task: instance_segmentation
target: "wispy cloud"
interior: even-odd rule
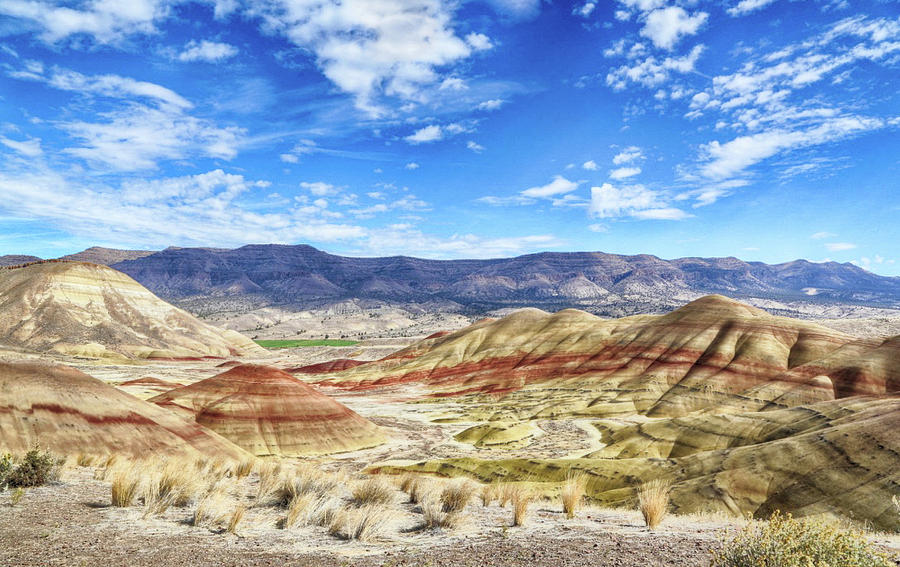
[[[230,44],[203,40],[199,42],[192,40],[185,45],[184,50],[178,54],[177,59],[183,62],[191,62],[202,61],[216,63],[233,57],[238,54],[238,49]]]

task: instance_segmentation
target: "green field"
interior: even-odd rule
[[[322,346],[352,346],[358,344],[359,341],[340,339],[294,339],[290,340],[254,340],[257,344],[265,348],[273,349],[282,348],[311,347]]]

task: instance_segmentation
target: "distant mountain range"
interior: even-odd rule
[[[541,253],[501,259],[471,260],[434,260],[406,257],[359,258],[334,255],[306,245],[248,245],[236,249],[170,248],[156,252],[93,248],[64,258],[106,264],[127,274],[163,298],[179,303],[251,301],[253,305],[279,305],[303,308],[346,299],[377,300],[402,303],[451,302],[463,310],[478,311],[527,305],[551,309],[579,306],[600,314],[619,315],[665,308],[712,292],[734,297],[822,303],[866,304],[883,307],[900,307],[900,278],[879,276],[848,263],[817,263],[801,260],[772,265],[733,258],[685,258],[666,260],[650,255],[626,256],[599,252]],[[0,257],[0,265],[11,257]]]
[[[305,245],[250,245],[231,250],[200,248],[170,248],[150,255],[111,264],[166,299],[251,296],[272,304],[301,306],[349,298],[407,302],[449,301],[476,310],[525,305],[548,307],[632,305],[628,312],[660,305],[677,304],[700,295],[719,292],[728,296],[900,306],[900,278],[875,275],[852,264],[818,263],[801,260],[773,265],[730,258],[684,258],[667,261],[651,255],[625,256],[598,252],[540,253],[505,259],[469,260],[432,260],[407,257],[358,258],[333,255]]]

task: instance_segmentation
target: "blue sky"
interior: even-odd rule
[[[5,0],[0,5],[0,254],[23,253],[53,257],[95,245],[154,249],[170,245],[232,247],[248,243],[308,243],[331,252],[352,255],[404,254],[438,258],[507,256],[546,250],[589,250],[662,256],[731,256],[774,263],[799,258],[855,262],[877,273],[900,276],[900,135],[900,4],[894,2],[755,0],[620,0],[616,2],[379,0],[293,0],[180,2],[176,0],[85,1]]]

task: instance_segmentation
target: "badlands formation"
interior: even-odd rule
[[[283,371],[267,366],[249,364],[236,366],[216,376],[160,394],[149,401],[194,420],[201,425],[224,436],[244,449],[258,456],[299,456],[334,453],[376,446],[386,440],[378,427],[343,405]]]
[[[61,261],[36,263],[0,269],[0,344],[36,351],[81,356],[118,358],[166,358],[216,356],[220,357],[263,352],[252,341],[234,331],[225,331],[204,323],[188,313],[161,300],[128,276],[105,266],[80,262]]]
[[[36,442],[62,456],[122,454],[163,459],[175,455],[239,461],[260,458],[242,499],[264,499],[263,473],[313,463],[341,475],[415,474],[516,484],[554,499],[572,472],[584,475],[587,496],[596,504],[633,508],[638,486],[658,478],[672,483],[671,512],[766,518],[777,510],[803,516],[837,517],[881,530],[900,531],[900,517],[892,500],[900,491],[900,337],[860,338],[814,323],[781,317],[719,295],[705,296],[666,314],[606,319],[573,308],[551,313],[528,307],[450,332],[437,332],[393,350],[400,343],[372,340],[349,346],[264,350],[237,332],[219,329],[163,301],[129,277],[108,267],[80,262],[45,262],[0,270],[0,450],[21,454]],[[405,503],[407,522],[393,530],[400,540],[416,530],[424,511]],[[270,537],[276,523],[263,505],[248,512],[261,523],[260,537]],[[473,530],[509,525],[484,508]],[[343,510],[355,513],[353,497],[343,496]]]

